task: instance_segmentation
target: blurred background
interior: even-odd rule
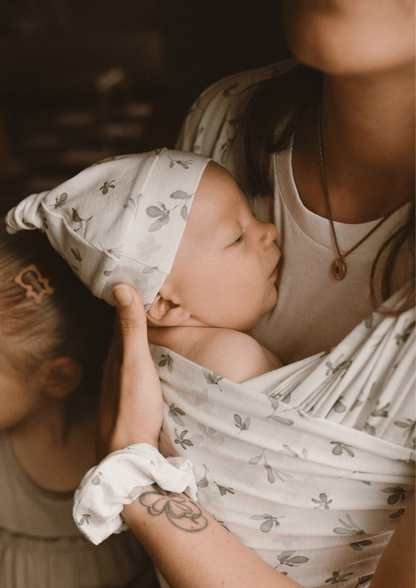
[[[263,66],[289,57],[283,38],[278,0],[93,0],[0,0],[0,214],[4,212],[29,193],[50,189],[94,162],[112,155],[146,151],[163,146],[173,147],[182,121],[188,109],[199,93],[216,80],[236,72]]]

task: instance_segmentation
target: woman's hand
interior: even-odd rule
[[[134,443],[149,443],[158,449],[158,439],[163,417],[163,404],[160,382],[149,351],[145,310],[138,294],[132,286],[121,284],[112,289],[117,311],[113,338],[104,367],[99,412],[97,439],[97,456],[100,460],[113,451]]]

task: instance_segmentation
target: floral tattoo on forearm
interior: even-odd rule
[[[194,502],[182,494],[173,493],[162,489],[155,485],[152,490],[145,492],[139,496],[138,501],[147,508],[148,515],[159,516],[165,514],[169,521],[176,527],[187,532],[197,532],[205,529],[208,525],[208,521],[204,516],[199,506]]]

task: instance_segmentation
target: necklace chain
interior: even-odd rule
[[[334,224],[327,183],[326,173],[324,163],[324,157],[322,143],[322,126],[321,122],[322,116],[322,98],[319,105],[318,122],[318,137],[322,182],[332,234],[336,250],[339,258],[333,262],[332,269],[332,273],[336,280],[341,280],[345,276],[346,270],[345,264],[342,260],[344,259],[357,248],[377,230],[393,213],[396,209],[393,210],[383,218],[357,243],[344,254],[341,253],[339,246]]]

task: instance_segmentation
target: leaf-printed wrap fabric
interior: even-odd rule
[[[380,556],[414,491],[415,425],[414,387],[415,311],[408,311],[397,318],[375,313],[360,325],[331,352],[319,354],[241,384],[231,382],[162,347],[152,346],[152,353],[163,387],[165,410],[160,449],[164,455],[186,456],[192,461],[198,486],[199,502],[227,529],[274,567],[308,588],[316,588],[341,583],[345,588],[368,587]],[[398,295],[389,302],[394,306]]]
[[[150,304],[170,272],[188,219],[194,196],[203,173],[211,158],[200,155],[161,148],[148,153],[113,157],[92,166],[50,191],[29,196],[7,214],[6,220],[8,232],[38,229],[46,233],[52,245],[69,264],[82,282],[92,290],[93,294],[113,304],[112,287],[121,282],[132,284],[136,287],[144,304]]]

